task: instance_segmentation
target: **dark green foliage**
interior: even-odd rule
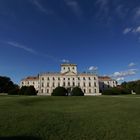
[[[103,91],[102,94],[105,95],[123,95],[130,94],[132,93],[128,90],[124,88],[110,88],[108,89]]]
[[[136,81],[126,82],[124,82],[120,85],[130,91],[132,91],[132,89],[135,93],[136,91],[136,94],[140,94],[140,80]]]
[[[19,88],[16,84],[13,83],[9,77],[4,76],[0,76],[0,93],[6,93],[10,94],[14,92],[11,91],[15,91],[14,95],[15,94],[19,94],[17,92]]]
[[[73,89],[71,93],[71,96],[84,96],[84,92],[80,89],[82,88],[77,87],[73,88]]]
[[[26,92],[28,87],[27,86],[23,86],[20,88],[19,95],[25,95]]]
[[[14,86],[16,87],[8,91],[8,95],[18,95],[20,90],[19,87],[20,86]]]
[[[52,95],[53,96],[67,96],[68,92],[64,87],[58,87],[54,89]]]
[[[35,86],[22,86],[19,92],[19,95],[37,95],[37,93],[34,87]]]

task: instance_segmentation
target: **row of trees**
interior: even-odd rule
[[[140,80],[136,80],[138,81],[125,82],[122,83],[121,86],[126,89],[130,91],[134,90],[132,91],[136,93],[136,94],[140,94]]]
[[[35,86],[28,86],[30,87],[24,86],[20,89],[18,85],[14,84],[9,77],[4,76],[0,76],[0,93],[8,93],[10,95],[36,95],[37,93],[34,87]]]
[[[124,95],[131,94],[131,91],[128,90],[124,88],[118,87],[112,87],[114,88],[110,88],[108,89],[103,91],[102,94],[105,95]]]
[[[140,80],[137,81],[125,82],[124,82],[119,86],[114,88],[110,88],[102,92],[104,93],[101,94],[106,95],[121,95],[122,94],[123,95],[128,94],[132,94],[132,91],[136,93],[136,94],[140,94]]]
[[[76,87],[74,87],[71,92],[69,89],[65,89],[64,87],[58,87],[54,89],[52,93],[52,96],[69,96],[67,95],[74,96],[84,96],[84,92],[80,89],[82,88]]]

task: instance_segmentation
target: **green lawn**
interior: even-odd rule
[[[91,97],[37,97],[15,96],[0,96],[0,140],[41,140],[45,139],[46,140],[140,140],[140,100],[139,96],[127,96],[113,97],[109,96]]]

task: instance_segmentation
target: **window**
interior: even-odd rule
[[[89,87],[91,87],[91,83],[89,83]]]
[[[96,89],[94,91],[96,94]]]
[[[33,81],[33,86],[35,84]]]
[[[29,86],[29,81],[28,84]]]
[[[60,83],[58,83],[58,88],[60,85]]]
[[[44,92],[42,88],[41,92],[43,93]]]
[[[65,86],[65,82],[63,82],[63,86]]]
[[[44,81],[44,77],[42,77],[42,81]]]
[[[86,90],[84,88],[84,93],[86,93]]]
[[[47,83],[47,87],[49,87],[49,83]]]
[[[83,84],[84,88],[86,85],[84,82]]]
[[[70,86],[70,82],[68,82],[68,86]]]
[[[55,86],[54,82],[52,86],[55,87]]]
[[[96,80],[96,77],[94,77],[94,80]]]
[[[42,83],[42,87],[44,87],[44,83]]]
[[[62,79],[65,80],[65,78]]]
[[[91,93],[91,89],[89,89],[89,93]]]
[[[53,79],[54,80],[55,80],[54,76]]]
[[[70,80],[70,78],[67,79]]]
[[[49,81],[50,80],[48,76],[47,80]]]
[[[60,77],[58,77],[58,80],[60,80]]]
[[[80,80],[80,77],[78,77],[78,80]]]
[[[49,89],[47,89],[47,93],[49,93]]]
[[[84,76],[83,79],[84,80],[86,80]]]
[[[89,79],[90,80],[91,80],[90,76]]]
[[[75,86],[75,83],[73,81],[73,86]]]
[[[65,67],[63,67],[63,70],[65,70]]]
[[[95,82],[94,84],[95,88],[97,86]]]
[[[73,71],[75,69],[73,66]]]
[[[75,80],[75,78],[72,79]]]
[[[24,85],[24,82],[22,82],[22,85]]]
[[[80,83],[78,83],[79,88],[80,87]]]

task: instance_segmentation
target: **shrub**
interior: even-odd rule
[[[128,90],[123,88],[110,88],[108,89],[103,91],[102,94],[103,95],[121,95],[126,94],[130,94],[132,93]]]
[[[82,88],[77,87],[73,88],[73,89],[71,93],[71,96],[84,96],[84,92],[80,89]]]
[[[18,95],[19,93],[19,88],[14,88],[16,89],[10,89],[12,90],[8,91],[8,95]]]
[[[34,87],[35,86],[22,86],[19,92],[19,95],[37,95],[37,93]]]
[[[52,93],[52,96],[67,96],[68,91],[63,87],[58,87],[54,89]]]

